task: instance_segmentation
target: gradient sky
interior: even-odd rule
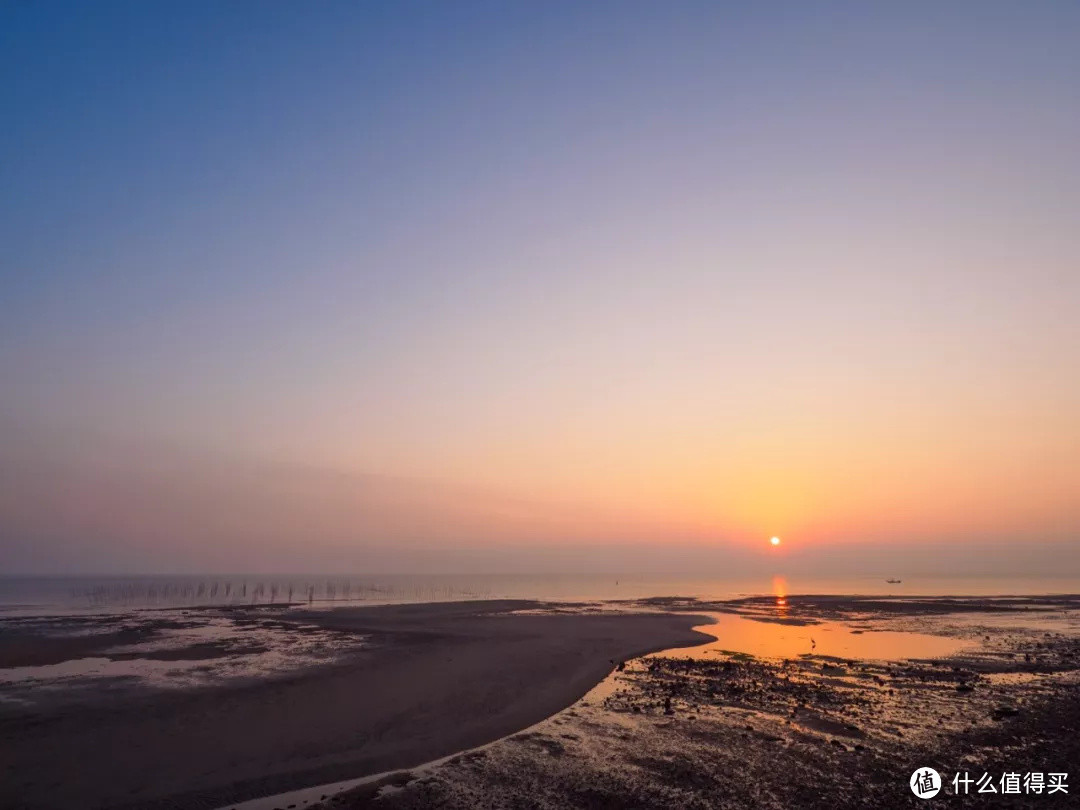
[[[773,533],[808,566],[868,569],[953,548],[950,566],[1080,572],[1080,5],[1062,2],[744,3],[259,3],[3,3],[0,13],[0,571],[377,570],[569,568],[693,567],[752,557]]]

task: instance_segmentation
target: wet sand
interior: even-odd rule
[[[33,810],[124,808],[214,808],[249,798],[417,764],[495,740],[544,719],[572,704],[612,670],[613,663],[657,650],[706,642],[710,638],[690,629],[703,620],[688,614],[527,612],[544,606],[529,602],[460,602],[313,611],[230,610],[228,614],[264,618],[294,628],[312,627],[341,636],[344,653],[333,663],[307,667],[278,678],[261,678],[227,686],[177,690],[117,689],[90,693],[81,701],[39,699],[33,707],[0,702],[0,807]],[[50,637],[37,642],[25,632],[12,634],[8,664],[53,663],[101,651],[103,642],[131,641],[120,618],[113,637]]]
[[[949,599],[878,601],[853,597],[790,597],[782,604],[771,598],[705,604],[691,600],[662,600],[663,605],[740,614],[762,624],[812,628],[817,635],[832,621],[848,621],[861,632],[920,633],[954,641],[963,647],[947,657],[886,660],[820,655],[808,650],[774,658],[705,647],[667,651],[633,660],[572,706],[522,732],[427,767],[398,773],[303,807],[396,810],[543,807],[552,810],[595,808],[666,810],[670,807],[835,810],[931,806],[913,794],[908,783],[915,768],[935,767],[946,783],[936,801],[962,807],[1075,807],[1080,786],[1080,597],[1011,600]],[[1002,795],[999,778],[1007,772],[1068,773],[1068,792]],[[960,771],[976,779],[990,773],[999,793],[956,795],[951,778]]]

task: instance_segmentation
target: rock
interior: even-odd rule
[[[1019,710],[1013,707],[1007,706],[999,706],[994,709],[991,714],[992,719],[1000,721],[1009,718],[1019,716]]]

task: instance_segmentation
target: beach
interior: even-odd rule
[[[113,684],[107,689],[88,689],[76,696],[32,693],[33,705],[0,702],[0,757],[5,767],[0,806],[41,810],[65,808],[207,808],[309,785],[414,765],[497,739],[565,709],[600,681],[620,661],[655,650],[704,642],[709,638],[690,629],[703,620],[686,614],[582,612],[530,602],[492,601],[313,610],[271,607],[192,611],[151,621],[170,626],[202,620],[204,614],[247,623],[253,632],[268,623],[286,646],[314,633],[334,636],[336,655],[325,662],[295,668],[285,673],[173,690]],[[120,642],[154,635],[127,616],[101,618],[94,634],[86,635],[95,618],[55,619],[49,635],[6,628],[0,641],[5,667],[50,664],[64,659],[100,656]],[[226,651],[205,642],[167,653],[208,667]]]
[[[940,800],[962,807],[1075,807],[1080,739],[1080,597],[980,599],[956,598],[897,600],[851,597],[760,598],[708,604],[692,600],[657,600],[664,604],[754,623],[762,635],[789,646],[787,655],[753,655],[725,648],[734,635],[718,629],[715,643],[633,659],[571,707],[520,733],[425,768],[396,773],[297,807],[403,810],[486,807],[603,808],[752,808],[756,810],[923,807],[909,782],[928,766],[939,772]],[[909,643],[953,644],[949,655],[890,659],[837,656],[827,651],[878,633]]]
[[[0,806],[28,810],[170,808],[272,808],[451,807],[743,807],[747,808],[901,806],[917,800],[905,783],[913,768],[934,764],[945,774],[1023,769],[1067,773],[1080,759],[1080,597],[953,597],[766,596],[718,600],[673,597],[584,603],[499,600],[318,609],[280,605],[164,610],[0,622],[0,673],[35,673],[39,679],[0,681],[0,752],[5,769]],[[44,676],[81,661],[84,669],[49,681]],[[1001,799],[1023,807],[1030,795]]]

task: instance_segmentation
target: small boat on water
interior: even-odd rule
[[[898,584],[902,582],[902,580],[901,579],[897,579],[889,578],[891,579],[886,579],[885,581],[890,584]]]

